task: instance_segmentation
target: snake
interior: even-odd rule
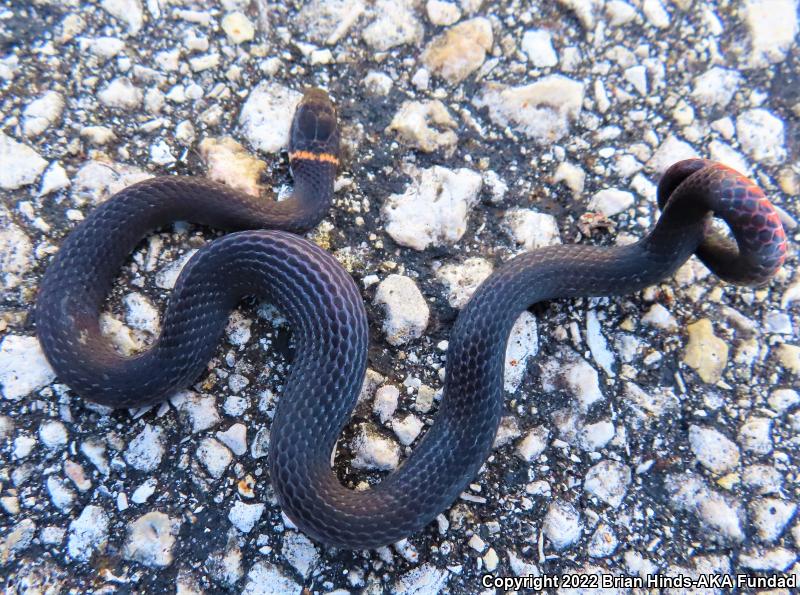
[[[308,89],[297,106],[290,129],[289,160],[294,185],[292,194],[281,202],[253,196],[202,177],[161,176],[129,186],[99,205],[66,237],[42,278],[35,306],[36,328],[44,353],[61,380],[82,398],[117,409],[158,404],[199,378],[222,338],[229,314],[247,295],[267,300],[281,310],[291,326],[295,346],[290,369],[270,427],[268,476],[282,510],[301,531],[320,543],[344,549],[369,549],[391,544],[418,532],[456,501],[488,458],[503,412],[505,350],[514,322],[532,304],[557,299],[630,294],[670,277],[693,253],[724,282],[756,286],[767,282],[786,258],[787,240],[777,212],[754,181],[727,167],[704,159],[682,160],[665,171],[656,188],[661,215],[649,232],[634,244],[603,246],[583,244],[547,246],[517,256],[498,266],[461,309],[450,333],[441,401],[430,425],[401,465],[366,490],[351,490],[340,481],[332,467],[332,454],[357,402],[366,372],[369,324],[362,296],[351,275],[327,252],[298,234],[315,226],[331,207],[340,156],[340,131],[335,107],[324,90]],[[182,219],[232,232],[206,243],[185,264],[168,299],[159,335],[149,348],[135,355],[120,355],[101,331],[99,315],[117,274],[139,242],[151,231]],[[730,231],[720,230],[719,219]]]

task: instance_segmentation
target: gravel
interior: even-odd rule
[[[553,244],[621,245],[639,239],[656,219],[658,176],[674,161],[692,156],[710,157],[747,172],[781,209],[790,239],[797,243],[800,178],[797,0],[690,3],[685,0],[562,0],[550,3],[467,0],[313,0],[290,3],[250,1],[43,0],[8,4],[0,22],[0,564],[12,592],[88,591],[286,593],[478,593],[483,572],[512,577],[555,573],[800,573],[797,472],[800,424],[800,282],[794,250],[774,281],[758,289],[727,287],[693,259],[659,285],[630,296],[541,303],[521,316],[507,348],[503,423],[490,458],[455,504],[426,529],[391,547],[365,552],[334,551],[308,539],[279,511],[267,462],[271,421],[291,368],[292,334],[281,314],[261,303],[245,302],[236,310],[205,373],[159,407],[117,411],[85,402],[57,380],[39,348],[30,311],[42,273],[68,232],[115,191],[154,175],[205,175],[255,195],[286,196],[292,183],[285,150],[292,112],[307,84],[329,89],[340,111],[344,156],[332,210],[309,237],[341,261],[361,290],[370,321],[369,375],[353,418],[337,443],[332,467],[348,489],[367,489],[400,465],[436,421],[452,322],[485,276],[518,253]],[[142,240],[121,272],[104,307],[102,326],[122,353],[137,354],[156,338],[171,289],[186,262],[216,231],[179,221]]]

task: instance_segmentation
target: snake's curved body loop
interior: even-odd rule
[[[45,275],[36,306],[38,333],[46,354],[62,380],[85,398],[119,408],[155,403],[197,377],[213,354],[230,311],[244,295],[253,294],[270,299],[288,316],[296,342],[296,355],[272,424],[269,456],[271,481],[283,509],[305,533],[326,544],[348,548],[369,548],[389,544],[416,532],[452,504],[487,458],[501,418],[505,348],[514,320],[534,302],[564,297],[621,295],[633,292],[666,278],[696,251],[717,274],[735,283],[764,283],[783,262],[787,243],[775,212],[753,183],[730,169],[702,160],[683,161],[667,171],[658,189],[663,213],[653,230],[636,244],[614,247],[554,246],[527,253],[503,264],[482,284],[460,314],[450,337],[443,397],[434,422],[403,465],[370,490],[352,491],[341,485],[329,464],[332,449],[355,404],[365,372],[368,341],[367,320],[360,293],[349,275],[326,252],[287,231],[240,231],[209,243],[193,256],[179,277],[162,322],[162,334],[149,350],[133,358],[120,357],[99,334],[98,313],[118,269],[145,232],[180,218],[229,229],[268,227],[294,231],[306,229],[320,219],[330,204],[339,138],[329,101],[316,91],[306,97],[295,117],[292,140],[295,198],[282,203],[266,203],[200,178],[160,178],[132,186],[99,207],[67,239]],[[717,236],[708,225],[713,213],[729,223],[738,246]]]

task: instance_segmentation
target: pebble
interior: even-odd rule
[[[34,447],[37,443],[36,439],[26,435],[19,435],[14,440],[13,455],[15,459],[23,459],[30,455]]]
[[[384,308],[385,316],[382,328],[387,340],[391,345],[398,346],[420,337],[427,326],[430,312],[427,303],[412,278],[403,275],[391,274],[379,284],[374,298],[373,303]]]
[[[574,198],[578,198],[583,192],[585,184],[586,173],[579,165],[564,161],[560,163],[554,173],[553,180],[554,183],[564,182],[571,191]]]
[[[128,535],[123,554],[126,559],[135,561],[149,567],[167,567],[173,562],[173,549],[180,526],[180,520],[173,519],[161,512],[154,511],[144,514],[128,525]]]
[[[527,462],[532,462],[538,458],[546,449],[548,445],[549,431],[545,426],[539,426],[532,429],[518,442],[515,452],[521,459]]]
[[[696,102],[707,107],[726,108],[731,101],[741,81],[741,76],[738,71],[715,66],[695,78],[691,94],[691,98]]]
[[[796,0],[750,0],[743,4],[741,15],[747,27],[750,44],[750,51],[745,54],[745,63],[751,68],[763,68],[782,61],[791,47],[795,44],[795,38],[799,31]]]
[[[197,433],[210,429],[219,423],[221,419],[216,407],[216,398],[211,395],[201,395],[189,390],[182,390],[175,393],[170,399],[170,403],[175,407],[184,423],[190,427],[192,433]]]
[[[393,85],[392,78],[382,72],[370,71],[363,80],[363,83],[369,93],[375,96],[385,96],[389,94]]]
[[[504,215],[504,226],[510,237],[517,245],[521,245],[525,251],[530,251],[547,246],[561,244],[558,224],[554,216],[529,209],[511,209]]]
[[[704,382],[712,384],[720,380],[728,360],[728,344],[722,339],[714,335],[712,323],[709,319],[702,319],[687,326],[687,331],[689,335],[689,340],[683,356],[683,362],[695,370]]]
[[[678,161],[691,158],[698,157],[698,155],[694,148],[686,142],[674,135],[670,134],[660,145],[653,155],[647,162],[647,167],[655,173],[659,175],[663,173],[672,165]]]
[[[48,162],[44,159],[32,148],[27,145],[23,144],[0,132],[0,162],[4,164],[0,171],[0,188],[8,190],[14,190],[34,183],[48,166]]]
[[[424,34],[423,26],[416,17],[412,0],[379,0],[374,4],[373,13],[377,17],[362,31],[362,37],[366,44],[378,51],[385,51],[401,45],[417,43],[421,41]]]
[[[112,129],[105,126],[89,126],[81,128],[80,132],[81,138],[85,138],[89,143],[95,146],[102,146],[110,143],[116,140],[117,138]]]
[[[44,196],[63,189],[68,188],[71,182],[68,175],[62,165],[57,162],[53,162],[47,169],[42,177],[41,186],[39,192],[39,196]]]
[[[222,19],[221,26],[230,41],[235,44],[240,44],[254,39],[255,32],[255,28],[246,15],[240,12],[233,12],[228,14]]]
[[[797,376],[800,376],[800,346],[785,344],[781,344],[777,346],[777,355],[780,362],[787,371]]]
[[[448,304],[454,308],[459,309],[463,308],[479,285],[491,274],[493,267],[491,263],[485,259],[478,257],[467,258],[463,263],[451,263],[441,266],[435,273],[437,279],[446,287]]]
[[[392,595],[410,595],[437,594],[442,592],[445,587],[450,575],[446,570],[438,568],[430,563],[425,563],[406,572],[399,577],[394,583],[392,591]]]
[[[453,170],[438,166],[426,169],[414,169],[411,173],[412,181],[403,194],[392,194],[386,200],[381,211],[386,231],[398,244],[422,251],[429,246],[453,245],[466,233],[468,213],[477,202],[483,179],[477,172],[464,168]]]
[[[27,105],[23,112],[23,132],[25,136],[29,138],[39,136],[60,119],[65,103],[63,96],[59,93],[55,91],[49,91]]]
[[[69,523],[68,552],[71,557],[82,562],[88,562],[96,551],[102,552],[106,546],[108,538],[109,520],[107,515],[101,507],[94,505],[89,505],[84,508],[79,517]]]
[[[46,486],[51,500],[54,506],[62,512],[68,512],[72,509],[75,499],[75,492],[71,489],[61,480],[53,476],[47,478]]]
[[[672,314],[663,305],[656,303],[648,310],[642,318],[642,323],[644,324],[653,326],[664,330],[675,331],[678,329],[678,323]]]
[[[636,8],[627,2],[620,0],[611,0],[605,4],[605,11],[608,18],[608,24],[614,27],[619,27],[627,24],[634,20],[638,14]]]
[[[137,35],[143,26],[144,18],[144,14],[141,0],[102,0],[101,4],[102,8],[112,16],[127,25],[128,33],[133,36]]]
[[[237,423],[232,425],[229,429],[224,432],[220,431],[216,432],[216,437],[235,454],[238,456],[244,455],[247,450],[247,444],[246,437],[247,427],[241,423]]]
[[[218,551],[211,554],[206,561],[204,565],[213,579],[224,586],[231,587],[240,580],[244,573],[241,565],[242,561],[242,551],[234,544],[229,544],[225,550]],[[195,589],[187,589],[186,593],[189,595],[197,592],[199,590]],[[179,588],[178,593],[182,593]]]
[[[577,438],[579,447],[587,452],[598,452],[603,448],[614,438],[616,431],[614,424],[606,419],[595,423],[585,424],[579,429]]]
[[[131,111],[141,106],[143,99],[143,92],[130,81],[130,79],[123,77],[119,77],[114,79],[99,92],[97,96],[99,101],[106,107]]]
[[[63,423],[56,421],[49,421],[42,424],[39,429],[39,436],[43,444],[48,448],[52,450],[57,450],[63,448],[68,443],[68,435],[67,430]]]
[[[627,489],[631,482],[631,472],[628,466],[616,461],[605,460],[596,464],[589,469],[584,479],[584,489],[589,493],[595,496],[613,508],[618,508],[627,494]]]
[[[556,550],[563,550],[578,541],[582,533],[582,526],[580,514],[573,505],[562,501],[556,500],[549,505],[547,512],[543,520],[542,529],[545,535],[550,541]]]
[[[772,420],[765,417],[758,417],[754,416],[747,419],[744,424],[740,427],[738,435],[738,440],[744,450],[757,454],[765,455],[771,452],[773,448],[771,433],[772,429]]]
[[[151,478],[146,481],[136,488],[131,496],[131,501],[136,504],[144,504],[152,495],[154,493],[157,486],[157,481]]]
[[[250,93],[240,112],[239,121],[244,135],[253,147],[265,153],[274,153],[288,146],[291,123],[296,108],[302,97],[301,93],[288,88],[276,82],[268,81],[262,81]]]
[[[741,543],[745,538],[740,519],[743,515],[738,503],[707,487],[701,478],[691,473],[670,475],[667,479],[665,485],[671,501],[677,509],[692,512],[710,530],[705,533],[707,539],[711,542],[719,540]]]
[[[146,424],[141,432],[134,437],[130,442],[124,454],[125,461],[133,468],[144,472],[152,472],[158,467],[164,454],[165,450],[164,442],[165,438],[164,430],[160,427]]]
[[[23,230],[10,220],[6,220],[0,230],[0,270],[2,274],[0,281],[2,288],[6,290],[16,288],[22,283],[25,276],[34,265],[33,248],[30,240]]]
[[[560,140],[570,132],[570,124],[578,118],[581,112],[584,95],[584,84],[561,75],[555,74],[544,77],[533,83],[523,86],[511,87],[496,83],[487,83],[480,94],[472,102],[478,108],[488,107],[490,119],[500,127],[510,126],[514,130],[541,144],[547,144]]]
[[[16,401],[49,384],[55,379],[55,374],[46,359],[36,338],[17,335],[7,334],[0,343],[0,381],[3,397],[9,400]]]
[[[363,14],[366,6],[362,0],[312,0],[304,5],[298,14],[298,23],[307,37],[313,42],[334,45],[342,39]]]
[[[736,126],[737,138],[743,150],[755,160],[770,165],[782,164],[786,157],[786,149],[784,145],[784,125],[782,120],[763,108],[756,108],[741,113],[736,119]]]
[[[558,57],[552,45],[552,37],[549,31],[542,29],[530,30],[525,32],[520,45],[521,49],[526,55],[530,63],[537,68],[548,68],[558,65]]]
[[[600,523],[595,530],[591,538],[587,548],[587,552],[589,556],[597,558],[603,558],[612,555],[615,551],[618,545],[618,540],[614,532],[612,527],[604,523]]]
[[[277,594],[298,595],[302,592],[302,587],[291,578],[282,573],[280,569],[267,561],[258,561],[251,568],[247,575],[246,582],[241,595],[273,595]]]
[[[624,74],[625,78],[641,96],[646,96],[648,92],[647,75],[647,69],[641,65],[637,65],[625,69]]]
[[[510,333],[506,348],[504,374],[504,391],[511,393],[516,393],[524,378],[528,363],[538,352],[539,347],[537,323],[535,316],[528,311],[524,311],[516,320]]]
[[[461,11],[457,4],[440,0],[428,0],[426,4],[426,11],[428,18],[432,24],[440,26],[448,26],[457,22],[461,17]]]
[[[773,467],[769,465],[759,464],[746,466],[742,474],[742,480],[745,485],[756,490],[759,495],[777,494],[781,492],[783,481],[782,475]]]
[[[669,27],[671,17],[660,0],[644,0],[642,4],[642,11],[649,22],[655,27],[659,29],[665,29]]]
[[[768,399],[769,407],[778,414],[782,414],[800,403],[800,395],[796,390],[787,388],[780,388],[772,391]]]
[[[386,423],[394,414],[398,406],[399,394],[399,389],[392,385],[386,385],[377,389],[373,404],[373,411],[378,417],[382,423]]]
[[[715,429],[696,425],[690,425],[688,434],[691,448],[699,463],[714,473],[721,475],[734,470],[738,467],[740,459],[739,449],[735,443]]]
[[[421,432],[424,424],[418,417],[413,414],[409,414],[400,420],[394,420],[392,423],[392,429],[400,442],[404,446],[409,446],[414,442]]]
[[[752,548],[740,553],[738,559],[739,563],[742,567],[764,572],[769,571],[785,572],[797,559],[797,554],[793,551],[783,547],[777,547],[770,549],[766,549]]]
[[[153,175],[137,167],[114,162],[102,157],[98,157],[88,161],[78,170],[73,179],[73,188],[72,197],[77,206],[81,206],[86,203],[97,204],[130,185],[153,177]]]
[[[283,556],[289,563],[302,577],[307,579],[319,561],[319,552],[312,542],[304,535],[300,533],[292,531],[288,531],[283,535],[282,552]]]
[[[218,479],[222,477],[226,470],[233,460],[233,457],[229,449],[213,438],[204,438],[201,442],[197,450],[196,457],[214,479]]]
[[[134,329],[155,335],[160,332],[159,314],[157,310],[147,297],[140,293],[134,292],[128,294],[123,297],[123,304],[126,310],[125,320],[128,326]]]
[[[542,387],[547,393],[565,389],[569,391],[576,400],[581,411],[586,412],[591,405],[603,399],[603,394],[600,388],[598,372],[585,360],[574,354],[567,354],[565,358],[560,357],[549,361],[542,367]]]
[[[391,440],[382,436],[370,428],[366,424],[362,424],[360,431],[353,441],[354,458],[352,464],[354,468],[373,470],[385,470],[389,471],[395,469],[399,466],[399,460],[400,450],[398,445]]]
[[[429,153],[442,149],[447,154],[452,153],[458,141],[458,137],[454,130],[458,125],[457,121],[453,119],[442,102],[437,100],[427,101],[405,101],[393,118],[386,130],[396,132],[403,142],[413,148]]]
[[[797,504],[778,498],[762,498],[751,503],[750,510],[752,519],[760,540],[767,543],[774,542],[782,535],[786,527],[793,519],[797,508]]]
[[[265,509],[264,503],[247,504],[237,500],[229,512],[228,518],[233,525],[242,533],[248,534],[260,519]]]
[[[0,563],[5,565],[9,559],[13,559],[18,552],[22,552],[30,546],[35,536],[36,526],[35,522],[31,519],[26,518],[15,524],[11,530],[6,533],[0,543]]]

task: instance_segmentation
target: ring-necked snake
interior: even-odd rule
[[[669,276],[694,253],[719,277],[738,284],[764,284],[783,262],[787,242],[776,212],[754,183],[727,167],[697,158],[677,163],[663,175],[657,191],[662,214],[652,231],[635,244],[610,247],[562,245],[535,250],[504,263],[478,289],[458,317],[449,340],[443,396],[432,425],[400,468],[366,491],[353,491],[342,486],[331,468],[331,452],[354,407],[364,378],[368,340],[367,317],[357,285],[332,256],[294,233],[312,228],[330,208],[338,160],[339,136],[334,108],[324,91],[309,90],[299,105],[291,129],[290,160],[295,186],[292,198],[279,202],[255,198],[206,179],[191,177],[160,177],[129,186],[98,207],[67,237],[43,278],[36,305],[37,330],[43,349],[61,380],[84,398],[117,408],[158,403],[199,376],[216,350],[229,314],[243,296],[254,295],[273,301],[289,319],[297,349],[271,428],[269,461],[271,482],[286,514],[308,535],[324,543],[347,548],[370,548],[395,542],[421,529],[455,500],[487,459],[501,418],[505,346],[513,324],[521,312],[537,302],[557,298],[630,294]],[[186,220],[237,231],[207,244],[189,260],[178,279],[163,318],[161,334],[149,350],[130,358],[119,355],[100,332],[99,311],[116,275],[135,246],[149,231],[178,220]],[[712,215],[728,223],[736,242],[711,229]]]

